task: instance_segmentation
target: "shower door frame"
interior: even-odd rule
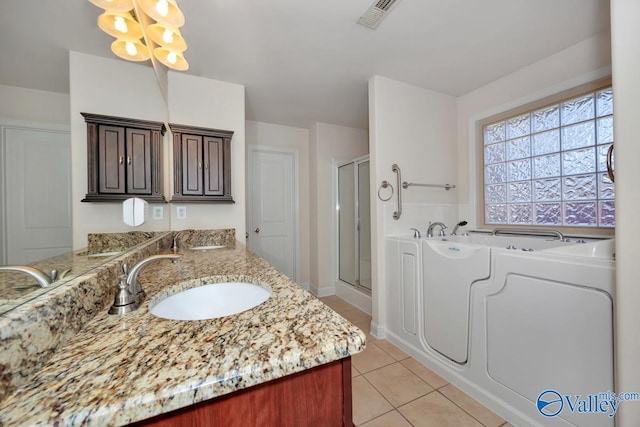
[[[340,162],[336,164],[335,172],[336,182],[335,186],[336,190],[336,249],[336,280],[339,282],[351,287],[356,290],[362,292],[368,296],[372,294],[371,287],[361,286],[360,237],[360,202],[358,181],[359,183],[358,165],[364,163],[370,163],[370,156],[366,155],[361,157],[347,161]],[[353,284],[342,279],[340,272],[340,176],[339,172],[340,168],[353,163],[354,167],[353,187],[354,189],[354,212],[355,232],[353,235],[354,243],[355,283]]]

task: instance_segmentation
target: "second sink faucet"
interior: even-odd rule
[[[435,223],[430,223],[428,228],[427,231],[427,237],[433,237],[433,233],[434,229],[436,226],[440,227],[439,236],[445,236],[445,229],[447,228],[445,224],[441,222],[433,222]]]
[[[146,294],[138,280],[138,276],[139,274],[145,266],[152,262],[166,259],[170,259],[174,260],[179,258],[183,255],[173,254],[159,254],[147,257],[139,262],[125,274],[127,274],[126,281],[130,291],[138,305],[143,301],[146,296]]]
[[[27,274],[37,280],[38,284],[43,288],[49,285],[57,279],[57,270],[52,270],[51,277],[37,268],[29,266],[15,265],[6,265],[4,266],[0,266],[0,271],[8,271],[21,272]]]
[[[178,240],[182,235],[184,233],[190,233],[194,231],[195,230],[189,229],[185,229],[178,231],[174,232],[172,248],[171,249],[174,254],[178,252]]]

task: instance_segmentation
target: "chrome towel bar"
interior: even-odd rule
[[[449,190],[453,188],[456,188],[456,185],[448,184],[427,184],[413,183],[403,182],[402,184],[402,188],[406,189],[411,186],[430,187],[439,188],[443,188],[448,191]]]

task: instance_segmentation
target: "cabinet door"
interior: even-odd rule
[[[181,142],[182,174],[182,195],[203,195],[203,170],[202,166],[203,152],[202,136],[183,134]]]
[[[126,181],[128,194],[137,194],[146,195],[151,194],[151,131],[142,129],[126,128],[126,149],[127,177]]]
[[[205,172],[204,175],[204,195],[208,195],[219,196],[224,195],[224,163],[223,138],[205,136],[203,139],[204,147]]]
[[[125,157],[125,133],[123,127],[100,125],[98,133],[98,153],[99,193],[121,194],[125,194],[125,167],[124,163]]]

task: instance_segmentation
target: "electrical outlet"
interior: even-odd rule
[[[152,210],[152,219],[155,220],[162,220],[163,218],[163,207],[161,206],[154,206]]]
[[[186,206],[176,206],[176,218],[179,219],[186,219],[187,217]]]

